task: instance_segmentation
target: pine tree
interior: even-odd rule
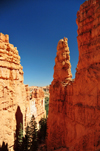
[[[30,151],[36,151],[37,149],[37,124],[33,115],[30,122],[30,126],[31,134],[30,136],[31,140],[31,144]]]
[[[31,134],[29,125],[27,125],[26,129],[25,142],[25,151],[29,151],[31,146],[31,141],[30,134]]]
[[[38,147],[37,142],[37,124],[35,120],[34,116],[32,116],[31,120],[27,126],[26,129],[26,134],[23,138],[23,126],[21,122],[20,124],[20,128],[18,138],[17,140],[19,140],[17,141],[16,140],[15,138],[15,147],[14,150],[17,151],[37,151],[37,145]],[[17,144],[16,142],[18,142]]]
[[[20,125],[20,126],[18,138],[18,149],[21,150],[21,148],[23,141],[23,126],[21,122]]]
[[[20,128],[18,138],[18,144],[21,145],[23,141],[23,126],[21,122],[20,124]]]
[[[36,151],[37,149],[37,124],[33,115],[31,118],[30,124],[29,122],[29,125],[27,125],[26,130],[26,134],[23,140],[24,146],[23,144],[24,148],[24,151]]]

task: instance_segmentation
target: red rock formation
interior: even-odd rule
[[[29,99],[28,86],[25,86],[23,83],[23,74],[22,67],[20,64],[20,56],[18,55],[18,51],[16,47],[9,43],[9,36],[7,35],[3,35],[1,32],[0,35],[0,113],[1,117],[0,122],[0,144],[2,144],[3,140],[6,144],[7,142],[9,146],[12,146],[14,143],[14,134],[16,131],[16,127],[18,130],[19,122],[22,122],[23,124],[23,130],[25,129],[26,121],[27,121],[26,116],[27,112],[26,111],[27,105],[27,101],[29,101]],[[13,149],[13,148],[14,147],[10,148]]]
[[[62,39],[58,42],[57,49],[57,55],[55,59],[54,74],[54,80],[61,82],[66,83],[71,80],[72,76],[71,72],[71,68],[70,59],[69,52],[70,54],[69,49],[67,42],[67,38],[64,38],[64,40]]]
[[[69,54],[69,50],[67,42],[67,38],[64,38],[64,40],[62,39],[58,42],[57,51],[57,56],[55,59],[54,75],[54,79],[51,84],[50,89],[50,96],[49,107],[48,124],[48,137],[47,141],[48,149],[54,149],[54,147],[57,148],[65,145],[61,143],[65,143],[62,141],[62,137],[64,137],[65,129],[65,125],[64,119],[66,111],[65,103],[67,86],[69,85],[69,87],[71,82],[72,84],[72,81],[71,76],[72,78],[71,69],[70,58]]]
[[[54,79],[50,87],[50,94],[48,122],[48,136],[47,141],[48,151],[55,149],[53,148],[65,147],[71,151],[95,151],[100,149],[100,93],[100,0],[88,0],[83,3],[80,7],[80,11],[78,11],[77,16],[78,34],[77,40],[78,40],[79,57],[79,61],[77,66],[76,73],[75,81],[71,81],[65,85],[63,84],[64,78],[57,78],[54,76]],[[60,66],[59,76],[63,74]],[[56,71],[54,67],[54,75]]]

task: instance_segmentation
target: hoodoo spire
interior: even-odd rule
[[[59,40],[57,47],[57,55],[55,59],[54,73],[53,78],[54,76],[54,80],[57,80],[64,83],[69,83],[67,82],[72,80],[71,66],[70,62],[70,58],[69,53],[70,53],[67,41],[68,41],[68,39],[64,37],[64,39]]]

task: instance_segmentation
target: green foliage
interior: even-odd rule
[[[35,150],[33,151],[37,150],[37,124],[33,115],[30,122],[30,142],[31,144],[30,151],[32,151]]]
[[[46,104],[45,106],[46,114],[46,118],[48,116],[49,106],[49,104]]]
[[[45,97],[45,103],[48,103],[49,101],[49,97]]]
[[[17,151],[21,151],[21,149],[23,141],[23,124],[21,122],[19,125],[19,129],[17,129],[17,131],[14,136],[14,150]]]
[[[26,132],[24,133],[26,133],[24,137],[23,136],[23,127],[21,123],[20,124],[20,128],[18,138],[18,143],[14,146],[17,146],[13,149],[16,151],[37,151],[38,147],[41,143],[45,143],[45,141],[47,134],[47,119],[43,118],[41,119],[39,123],[39,127],[40,127],[38,131],[37,128],[37,124],[35,120],[34,116],[32,116],[31,120],[27,126],[26,128]],[[46,148],[46,145],[45,146]]]
[[[18,138],[18,145],[21,146],[23,141],[23,126],[21,122],[20,124],[20,128]]]
[[[46,114],[46,118],[48,116],[49,106],[49,97],[45,97],[45,106]]]
[[[32,116],[31,120],[29,124],[30,125],[27,125],[26,131],[25,140],[24,140],[26,144],[25,146],[25,150],[30,151],[31,151],[35,150],[33,151],[37,150],[37,124],[35,120],[34,116]]]
[[[23,144],[24,150],[24,151],[28,151],[30,148],[30,128],[27,124],[26,130],[26,134],[24,138],[23,137],[23,142],[24,146]]]

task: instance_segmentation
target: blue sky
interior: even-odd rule
[[[68,43],[70,52],[70,60],[72,68],[71,69],[73,77],[74,79],[75,77],[76,67],[78,62],[78,58],[79,52],[78,54],[77,37],[77,33],[76,16],[78,9],[79,11],[80,5],[86,0],[4,0],[0,1],[0,31],[4,34],[8,34],[9,36],[9,42],[14,45],[18,49],[20,57],[21,57],[21,65],[23,66],[24,76],[24,84],[28,84],[30,86],[44,86],[52,83],[53,78],[53,74],[54,72],[53,68],[55,64],[56,51],[57,44],[59,40],[65,37],[69,38],[68,39]]]

